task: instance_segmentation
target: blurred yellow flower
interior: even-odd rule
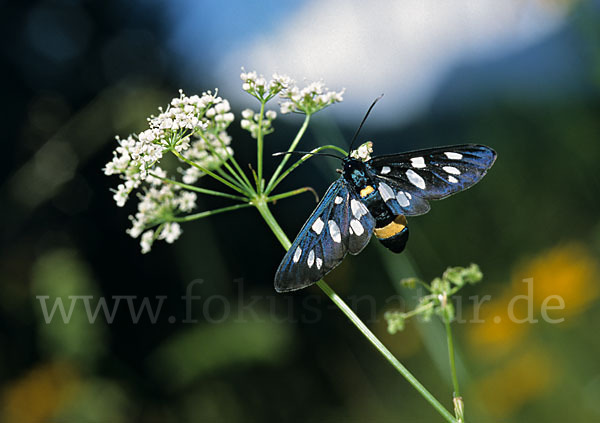
[[[579,243],[572,243],[555,247],[541,254],[518,268],[514,275],[512,286],[515,295],[527,295],[527,285],[522,281],[531,277],[533,284],[533,290],[532,299],[534,312],[539,313],[544,303],[554,306],[558,304],[556,298],[551,303],[548,297],[559,296],[564,300],[564,309],[548,312],[552,318],[558,318],[580,313],[586,309],[591,303],[597,299],[600,292],[600,274],[597,261],[585,246]]]
[[[474,381],[471,388],[473,397],[482,402],[487,411],[497,418],[506,418],[523,406],[543,395],[548,389],[552,387],[557,377],[557,368],[548,354],[538,349],[526,351],[513,358],[478,381]]]
[[[531,329],[533,323],[542,322],[545,318],[550,323],[557,323],[569,316],[582,312],[597,298],[600,292],[600,275],[598,262],[583,245],[576,243],[558,246],[540,254],[517,268],[513,275],[513,282],[503,291],[488,302],[480,301],[481,307],[477,321],[471,320],[467,328],[467,339],[473,350],[477,352],[477,357],[493,360],[512,350]]]
[[[8,385],[3,393],[1,415],[1,421],[10,422],[36,423],[49,422],[55,414],[76,392],[79,380],[73,368],[65,363],[52,363],[35,367],[19,379]]]
[[[522,340],[524,336],[530,329],[530,324],[517,323],[509,318],[508,312],[510,303],[512,296],[512,292],[507,292],[489,302],[483,303],[479,312],[479,322],[470,321],[467,330],[467,339],[473,350],[477,352],[478,357],[492,360],[510,351],[516,344]],[[521,305],[517,301],[514,308],[519,309]]]

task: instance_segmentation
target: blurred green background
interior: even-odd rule
[[[118,183],[101,172],[115,145],[114,137],[144,130],[145,118],[184,88],[189,95],[221,85],[239,117],[243,102],[237,98],[239,65],[264,73],[297,71],[267,67],[279,58],[247,63],[242,56],[230,56],[252,40],[278,38],[277,29],[292,15],[306,13],[316,1],[286,5],[270,2],[250,7],[241,2],[83,1],[59,0],[2,5],[3,145],[0,190],[0,420],[7,422],[262,422],[266,421],[429,422],[442,420],[408,384],[374,350],[317,288],[280,296],[273,291],[273,276],[284,252],[255,210],[247,209],[183,225],[184,235],[173,245],[157,243],[150,254],[140,255],[138,243],[125,234],[133,208],[116,208],[109,189]],[[415,94],[399,106],[394,76],[382,77],[375,86],[346,85],[346,102],[316,116],[302,148],[333,142],[345,148],[366,107],[382,91],[386,93],[360,137],[375,140],[375,154],[469,142],[490,145],[500,158],[484,181],[469,191],[433,205],[430,214],[413,219],[407,252],[397,257],[373,242],[358,256],[349,258],[326,279],[437,398],[451,408],[451,389],[443,334],[438,323],[411,322],[403,333],[387,335],[383,312],[400,307],[398,281],[411,275],[430,280],[450,266],[479,263],[485,281],[461,292],[463,316],[473,316],[471,296],[492,295],[480,308],[481,323],[457,323],[458,362],[468,422],[600,421],[600,301],[600,199],[600,3],[596,1],[536,1],[510,5],[515,25],[506,32],[520,34],[537,24],[528,9],[549,10],[557,23],[554,29],[508,47],[512,39],[483,45],[475,58],[464,51],[427,83],[427,103]],[[337,67],[341,80],[325,79],[336,90],[352,75],[374,75],[397,57],[411,65],[401,49],[377,40],[378,31],[363,31],[360,20],[344,24],[343,39],[375,39],[380,60],[366,64],[361,52],[351,58],[357,67]],[[334,162],[314,159],[282,183],[281,191],[308,185],[321,194],[336,176]],[[292,238],[315,206],[310,194],[278,202],[272,211]],[[515,295],[527,295],[526,278],[533,278],[532,311],[537,323],[517,324],[507,318],[508,305]],[[298,127],[296,119],[277,118],[274,135],[267,137],[267,153],[285,149]],[[239,163],[254,161],[254,143],[235,121],[230,130]],[[62,297],[68,312],[71,296],[81,296],[67,325],[57,316],[46,324],[43,307]],[[119,308],[111,319],[88,320],[83,298],[88,296],[93,311],[102,296],[110,309],[120,296]],[[554,325],[541,319],[541,306],[550,295],[561,295],[566,308],[548,313],[565,321]],[[152,308],[163,302],[155,320],[143,312],[136,323],[127,307],[139,308],[145,298]],[[198,207],[212,210],[225,202],[201,197]],[[458,40],[457,45],[473,43],[480,35],[475,31]],[[182,297],[189,291],[198,297],[189,311]],[[423,34],[436,31],[435,20],[423,23]],[[516,314],[526,316],[528,304],[520,300]],[[409,31],[403,35],[407,44],[419,41]],[[476,2],[457,2],[456,8],[471,8]],[[338,9],[342,19],[356,3]],[[218,69],[238,59],[224,76]],[[386,2],[372,8],[385,15]],[[333,46],[344,56],[344,43]]]

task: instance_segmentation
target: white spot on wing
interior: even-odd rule
[[[343,199],[342,197],[338,196],[336,196],[335,201],[334,199],[335,204],[339,204],[342,203]]]
[[[293,258],[293,262],[296,263],[298,262],[300,258],[302,253],[302,249],[299,247],[298,246],[294,254]]]
[[[462,159],[463,155],[459,153],[453,152],[446,152],[444,153],[448,159],[454,160],[458,160]]]
[[[407,207],[410,203],[409,199],[407,197],[404,192],[400,191],[397,194],[396,199],[401,207]]]
[[[415,158],[411,158],[411,161],[412,167],[417,168],[422,168],[426,167],[426,165],[423,157],[413,157]]]
[[[391,172],[391,168],[387,166],[385,166],[381,169],[380,174],[385,175]]]
[[[313,251],[312,249],[309,253],[307,260],[308,267],[311,268],[314,263],[315,257],[314,249]]]
[[[448,181],[452,183],[457,183],[458,181],[458,179],[454,178],[456,177],[450,175],[449,177],[448,175]]]
[[[410,169],[406,171],[406,174],[410,182],[417,187],[421,189],[425,189],[426,185],[424,179],[418,174],[411,169]]]
[[[316,258],[316,265],[318,269],[321,269],[323,262],[321,258]]]
[[[460,170],[455,167],[449,166],[444,166],[442,169],[446,172],[450,174],[456,175],[460,175],[461,174]]]
[[[389,200],[394,198],[394,192],[389,185],[388,185],[384,183],[380,183],[379,186],[379,192],[383,200],[387,202]]]
[[[353,215],[358,219],[360,219],[363,215],[367,214],[368,211],[364,205],[359,201],[355,199],[351,199],[351,207]]]
[[[336,222],[332,220],[329,220],[328,222],[329,232],[330,230],[330,235],[334,242],[339,243],[341,242],[341,236],[340,229]]]
[[[312,227],[311,227],[314,232],[318,235],[321,233],[324,226],[324,223],[320,217],[313,223]]]
[[[360,236],[364,232],[364,228],[361,223],[357,220],[356,219],[352,219],[350,223],[351,230],[352,228],[353,230],[355,235]]]

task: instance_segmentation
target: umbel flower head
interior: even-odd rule
[[[229,146],[231,140],[225,131],[235,117],[230,111],[229,102],[208,91],[199,96],[195,95],[188,98],[180,89],[180,96],[172,100],[166,110],[159,108],[160,115],[148,118],[149,128],[137,134],[131,135],[125,139],[117,138],[119,145],[114,152],[112,161],[106,164],[104,171],[106,175],[117,174],[125,181],[117,187],[114,198],[118,206],[122,207],[126,202],[131,192],[140,186],[141,182],[146,179],[155,164],[161,160],[165,151],[173,150],[179,153],[189,150],[187,155],[201,167],[213,170],[223,162],[225,157],[232,155],[233,151]],[[187,182],[192,183],[203,173],[194,167],[194,170],[185,169]]]
[[[261,102],[258,110],[247,109],[242,112],[241,126],[256,140],[257,152],[256,166],[241,166],[234,157],[228,128],[234,119],[229,102],[210,91],[197,95],[187,96],[180,89],[180,95],[172,100],[165,109],[159,107],[159,114],[148,117],[148,128],[124,138],[118,137],[112,160],[103,168],[105,175],[118,175],[122,182],[113,191],[117,206],[123,207],[131,197],[139,199],[136,214],[129,217],[133,224],[127,231],[133,238],[140,238],[142,252],[149,252],[155,240],[175,241],[181,234],[181,223],[244,207],[255,206],[308,191],[307,187],[272,196],[270,194],[278,185],[299,163],[285,168],[290,156],[285,156],[278,165],[269,180],[265,179],[263,161],[264,137],[274,131],[273,124],[278,112],[267,108],[267,102],[279,94],[282,113],[296,112],[305,114],[305,122],[288,148],[288,152],[293,152],[307,128],[310,115],[341,100],[343,92],[328,91],[322,82],[310,83],[304,88],[298,88],[290,77],[275,73],[270,80],[254,72],[242,71],[242,89]],[[235,200],[241,203],[213,210],[190,213],[196,206],[197,193]],[[197,186],[199,179],[207,175],[235,193],[228,193]],[[166,163],[167,158],[178,161],[179,167]]]
[[[255,72],[245,72],[243,68],[240,77],[243,80],[242,89],[246,91],[261,101],[265,102],[277,95],[283,100],[280,104],[281,113],[284,114],[295,112],[310,115],[332,104],[343,101],[344,88],[339,92],[328,90],[323,81],[312,82],[302,89],[298,87],[293,79],[286,75],[273,74],[272,79],[267,81],[262,75],[259,75]],[[246,129],[251,130],[246,122]]]
[[[328,90],[322,81],[319,81],[310,83],[305,87],[301,89],[296,86],[291,86],[279,95],[285,100],[281,104],[281,113],[284,114],[294,112],[298,112],[306,114],[312,114],[332,104],[343,101],[344,88],[338,92]]]
[[[183,182],[191,184],[206,173],[202,170],[212,170],[217,168],[234,153],[230,146],[231,139],[227,132],[228,127],[234,119],[228,101],[208,91],[200,95],[186,96],[181,89],[179,97],[173,98],[166,109],[159,108],[159,114],[148,118],[149,128],[125,138],[116,137],[118,145],[113,152],[113,159],[105,165],[104,171],[105,175],[118,175],[122,181],[114,191],[113,197],[119,207],[124,206],[134,190],[143,188],[139,195],[140,201],[136,215],[131,217],[134,226],[127,231],[134,239],[141,235],[145,228],[159,224],[178,214],[189,211],[195,207],[196,194],[192,192],[182,191],[178,185],[165,182],[168,177],[167,173],[158,166],[165,153],[172,152],[182,158],[193,161],[196,165],[180,168]],[[143,234],[141,243],[143,252],[149,251],[152,240],[161,239],[172,242],[182,233],[179,225],[174,222],[160,225],[156,231],[148,231]]]

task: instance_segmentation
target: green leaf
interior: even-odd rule
[[[215,372],[232,366],[257,363],[278,364],[291,351],[292,337],[289,325],[273,321],[266,315],[261,317],[258,311],[256,320],[242,321],[229,320],[216,324],[195,325],[179,333],[159,347],[152,355],[149,363],[156,378],[164,382],[171,388],[182,388],[208,373]]]

